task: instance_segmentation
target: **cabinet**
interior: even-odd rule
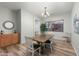
[[[20,37],[19,33],[14,33],[10,34],[4,34],[0,35],[0,47],[4,47],[9,45],[16,44],[20,42],[20,40],[19,35]]]

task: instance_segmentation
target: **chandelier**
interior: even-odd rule
[[[44,12],[42,13],[42,17],[46,17],[45,18],[50,15],[49,14],[47,11],[47,7],[44,7]]]

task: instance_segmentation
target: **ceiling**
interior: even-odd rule
[[[44,7],[47,7],[47,11],[51,14],[50,15],[56,14],[63,13],[71,12],[73,6],[73,2],[0,2],[0,6],[3,6],[9,8],[13,10],[17,10],[21,8],[23,8],[27,10],[29,12],[33,14],[39,16],[37,17],[41,17],[42,12],[44,12]]]

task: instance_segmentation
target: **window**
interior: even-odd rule
[[[64,20],[59,20],[55,21],[47,21],[46,24],[48,31],[61,32],[63,32],[63,28]]]

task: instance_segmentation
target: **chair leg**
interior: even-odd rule
[[[51,44],[50,45],[51,52],[52,52],[52,48],[53,48]]]
[[[34,56],[34,50],[32,53],[32,56]]]
[[[39,48],[39,55],[41,55],[41,50]]]
[[[43,46],[45,50],[45,43]]]

